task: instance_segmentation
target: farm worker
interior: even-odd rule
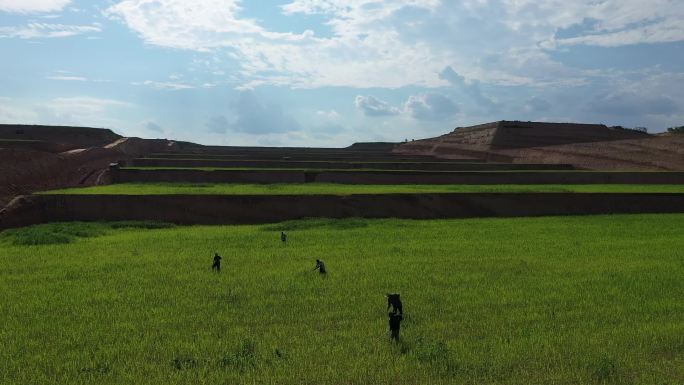
[[[320,260],[317,259],[316,262],[316,266],[313,270],[319,269],[320,274],[325,274],[327,273],[324,262]]]
[[[213,270],[220,272],[221,265],[221,261],[222,257],[216,253],[213,259],[212,271]]]
[[[399,314],[403,315],[403,308],[402,303],[400,298],[400,294],[386,294],[387,300],[387,310],[389,310],[391,306],[393,308],[392,312],[394,313],[399,312]]]
[[[286,242],[287,238],[287,235],[285,233],[281,231],[281,233],[280,238],[282,242]]]
[[[400,325],[403,318],[402,314],[397,314],[396,310],[388,314],[389,318],[389,326],[391,335],[391,339],[397,342],[399,341]]]

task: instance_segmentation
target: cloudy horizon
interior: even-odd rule
[[[644,127],[655,133],[684,123],[684,2],[672,0],[652,0],[647,5],[637,0],[387,0],[272,0],[253,2],[234,0],[103,0],[0,0],[0,45],[4,60],[0,61],[0,123],[75,125],[105,127],[127,136],[172,138],[207,144],[258,145],[345,146],[358,141],[398,141],[438,136],[458,127],[500,120],[561,121]]]

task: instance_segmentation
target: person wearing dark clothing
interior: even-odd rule
[[[287,241],[287,235],[283,232],[281,232],[280,238],[283,243]]]
[[[221,266],[221,259],[223,258],[216,253],[213,259],[212,271],[213,270],[220,272]]]
[[[387,310],[389,310],[391,306],[393,308],[392,311],[394,313],[399,312],[399,314],[403,315],[403,308],[402,303],[400,298],[400,294],[386,294],[387,300]]]
[[[398,343],[399,337],[401,321],[403,320],[403,316],[400,314],[395,313],[397,312],[393,312],[388,314],[389,320],[389,324],[391,339]]]
[[[316,267],[312,270],[319,270],[320,274],[325,274],[327,273],[324,262],[320,260],[317,259],[316,262]]]

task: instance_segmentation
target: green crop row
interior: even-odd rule
[[[125,183],[82,188],[77,188],[47,191],[42,194],[79,194],[92,195],[96,194],[119,195],[160,195],[183,194],[243,195],[288,194],[333,194],[338,195],[361,194],[427,193],[525,193],[529,192],[572,193],[684,193],[684,185],[632,185],[612,184],[608,185],[600,184],[574,185],[361,185],[316,183],[294,184],[216,184],[164,183]]]
[[[307,220],[256,226],[203,226],[183,227],[146,223],[49,224],[0,233],[0,383],[7,384],[582,384],[672,384],[684,382],[684,264],[682,260],[684,215],[636,215],[539,218],[411,221],[407,220]],[[389,342],[385,293],[401,293],[405,312],[400,343]],[[213,273],[210,268],[215,251],[224,256],[222,273]],[[326,278],[313,271],[315,259],[322,259],[329,269]],[[280,240],[280,230],[288,233],[287,243]]]

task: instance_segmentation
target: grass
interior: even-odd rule
[[[162,183],[125,183],[82,188],[77,188],[47,191],[41,194],[80,194],[91,195],[95,194],[114,195],[158,195],[189,194],[193,195],[204,194],[229,195],[302,194],[333,194],[338,195],[361,194],[416,193],[514,193],[518,192],[585,193],[603,192],[608,193],[684,193],[684,185],[619,185],[615,184],[605,185],[361,185],[316,183],[294,184],[214,184]]]
[[[405,220],[307,220],[257,226],[216,226],[170,227],[152,224],[51,224],[5,232],[0,237],[0,384],[585,384],[674,384],[684,382],[684,237],[684,215],[635,215],[538,218],[413,221]],[[388,342],[384,293],[401,292],[405,313],[400,344]],[[215,250],[223,255],[223,270],[219,275],[209,270]],[[324,259],[329,271],[327,279],[312,271],[315,258]],[[44,241],[44,233],[70,234],[70,240]],[[279,242],[280,230],[288,231],[288,244]]]

